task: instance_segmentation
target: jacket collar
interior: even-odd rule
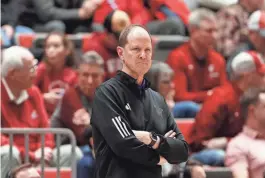
[[[17,104],[18,105],[24,102],[25,101],[29,98],[28,92],[26,90],[22,90],[19,97],[17,99],[14,95],[8,85],[5,79],[3,77],[2,79],[2,83],[5,89],[8,96],[9,100]]]
[[[117,74],[115,78],[117,79],[126,85],[130,87],[137,88],[139,90],[145,90],[149,88],[150,87],[150,83],[145,77],[142,84],[143,85],[138,85],[137,82],[137,80],[126,73],[122,71],[118,70]]]

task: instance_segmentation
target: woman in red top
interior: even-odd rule
[[[35,83],[39,88],[43,94],[47,111],[50,117],[53,112],[58,102],[62,97],[66,89],[70,86],[75,85],[76,79],[76,73],[73,68],[75,65],[75,57],[73,49],[73,43],[67,39],[67,37],[63,34],[53,32],[49,34],[45,40],[45,45],[44,49],[45,53],[44,58],[38,67],[37,71],[37,75]]]

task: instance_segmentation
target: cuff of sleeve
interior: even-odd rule
[[[159,151],[157,152],[160,152],[168,148],[169,146],[167,142],[165,137],[163,135],[159,135],[158,133],[159,139],[160,137],[160,142],[159,146],[157,150]]]
[[[87,140],[88,139],[92,137],[92,128],[93,127],[89,126],[84,130],[84,136]]]

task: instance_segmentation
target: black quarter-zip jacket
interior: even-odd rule
[[[176,164],[187,161],[188,155],[188,146],[177,126],[170,112],[164,99],[161,95],[149,88],[149,82],[145,79],[145,84],[142,88],[136,83],[136,79],[121,71],[118,71],[117,75],[104,83],[96,90],[92,111],[91,121],[93,132],[94,143],[96,155],[95,178],[161,178],[161,166],[157,165],[159,162],[159,155],[163,156],[169,163]],[[152,131],[158,134],[163,135],[172,129],[176,134],[175,138],[165,138],[163,144],[160,144],[159,148],[155,150],[139,141],[134,135],[132,130]]]

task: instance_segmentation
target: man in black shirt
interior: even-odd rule
[[[171,114],[163,97],[159,94],[149,88],[149,82],[144,77],[151,65],[152,51],[152,41],[149,33],[143,27],[136,25],[130,25],[124,29],[119,38],[119,45],[117,49],[118,54],[123,63],[122,71],[118,71],[117,75],[101,85],[96,91],[92,111],[91,121],[92,125],[96,158],[95,178],[161,178],[161,165],[166,162],[177,164],[186,161],[188,157],[188,146],[183,136],[180,132]]]

